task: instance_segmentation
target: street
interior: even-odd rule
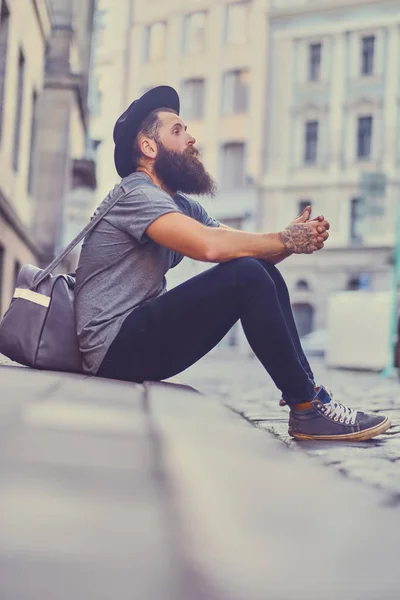
[[[357,409],[368,412],[379,412],[389,416],[392,422],[392,428],[385,434],[371,441],[354,443],[322,442],[299,442],[292,439],[287,433],[288,407],[283,408],[278,405],[280,394],[256,358],[251,355],[240,355],[233,349],[217,349],[182,374],[180,378],[187,383],[208,394],[216,395],[227,405],[245,417],[257,427],[264,429],[278,438],[293,450],[300,449],[327,466],[339,470],[343,475],[380,490],[383,501],[393,506],[400,504],[400,384],[396,378],[384,380],[376,373],[326,369],[323,364],[323,360],[319,358],[310,361],[318,384],[322,384],[333,393],[336,400]]]

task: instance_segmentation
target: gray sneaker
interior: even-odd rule
[[[389,419],[383,416],[366,414],[345,406],[335,401],[325,388],[321,385],[310,403],[310,407],[302,410],[291,409],[289,421],[289,434],[296,439],[305,440],[327,440],[364,441],[383,433],[391,426]]]

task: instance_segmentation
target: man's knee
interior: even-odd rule
[[[273,288],[275,288],[275,284],[273,279],[266,269],[265,270],[258,260],[250,257],[242,257],[224,264],[229,265],[231,269],[233,269],[235,276],[235,280],[237,284],[246,286],[257,285],[262,280],[264,284],[268,284]]]
[[[264,269],[268,272],[274,281],[276,285],[280,286],[282,285],[286,287],[286,283],[284,278],[282,274],[278,268],[274,265],[264,260],[260,259],[258,262],[262,265]]]

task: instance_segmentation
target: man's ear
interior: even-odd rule
[[[139,145],[142,153],[146,158],[153,159],[157,156],[157,146],[155,142],[155,141],[150,138],[146,137],[142,137],[139,141]]]

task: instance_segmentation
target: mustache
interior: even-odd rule
[[[197,157],[195,158],[200,158],[200,152],[197,147],[191,146],[184,151],[184,154],[188,154],[186,155]]]

